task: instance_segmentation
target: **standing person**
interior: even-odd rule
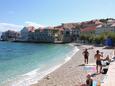
[[[85,49],[82,54],[84,55],[84,63],[87,64],[88,64],[88,59],[89,53],[87,49]]]
[[[96,69],[98,74],[98,66],[100,67],[100,72],[99,73],[101,73],[102,68],[101,57],[103,57],[103,55],[99,54],[99,50],[97,50],[95,56],[94,56],[96,60]]]

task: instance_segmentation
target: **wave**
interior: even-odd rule
[[[40,68],[34,70],[25,74],[20,76],[21,77],[11,82],[7,85],[4,86],[30,86],[32,84],[38,83],[39,79],[40,80],[50,73],[57,69],[64,64],[70,60],[73,56],[74,54],[75,56],[76,51],[77,53],[79,49],[73,45],[71,44],[68,45],[75,47],[74,48],[70,53],[67,54],[69,55],[66,55],[66,59],[65,57],[64,62],[54,66],[50,68],[43,71],[40,70]]]
[[[68,45],[73,46],[74,46],[74,47],[73,51],[69,53],[70,54],[66,56],[65,61],[66,62],[70,60],[73,56],[74,55],[76,55],[74,54],[80,50],[78,48],[71,44]]]
[[[40,70],[36,69],[35,70],[25,74],[21,76],[20,75],[20,80],[19,78],[16,80],[9,83],[5,84],[5,86],[30,86],[31,84],[35,84],[36,83],[47,75],[55,70],[61,66],[63,64],[58,64],[60,65],[57,65],[48,69],[49,70],[41,71],[40,73]]]

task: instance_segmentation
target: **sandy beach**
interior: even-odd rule
[[[114,50],[110,49],[103,49],[103,47],[94,47],[94,45],[92,50],[92,46],[86,45],[81,45],[83,46],[78,46],[79,50],[72,58],[71,60],[70,60],[59,68],[54,71],[53,72],[49,74],[37,83],[30,86],[80,86],[80,85],[85,83],[86,79],[86,75],[89,74],[95,74],[96,72],[95,66],[95,62],[94,55],[96,50],[99,50],[104,53],[104,56],[108,55],[112,56],[113,52],[112,51]],[[86,66],[81,65],[84,64],[84,59],[82,53],[84,48],[88,48],[89,54],[89,62],[90,63]],[[93,80],[97,80],[98,82],[98,80],[103,81],[104,75],[102,74],[97,74],[99,75],[95,75],[93,78],[92,76]],[[87,67],[88,65],[89,69],[87,69]]]

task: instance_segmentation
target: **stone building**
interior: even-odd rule
[[[20,35],[20,33],[15,31],[9,30],[4,32],[3,32],[1,36],[1,40],[6,41],[15,41]]]

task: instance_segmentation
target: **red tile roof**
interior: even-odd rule
[[[34,32],[35,31],[35,27],[33,26],[29,26],[28,29],[30,32]]]
[[[89,27],[88,27],[81,29],[81,32],[84,32],[96,30],[96,26],[91,26]]]
[[[63,26],[57,26],[53,28],[56,30],[64,31],[62,30],[64,30]]]

